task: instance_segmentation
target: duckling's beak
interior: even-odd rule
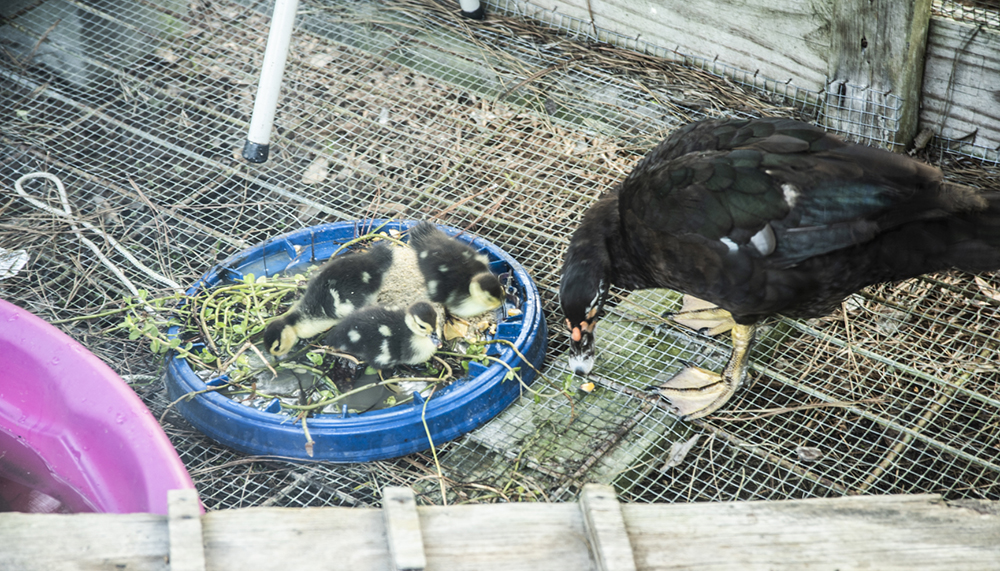
[[[429,339],[433,342],[436,348],[440,348],[443,344],[441,339],[439,335],[437,333],[433,333],[429,335]]]
[[[575,373],[581,375],[587,375],[593,368],[595,357],[595,341],[593,324],[590,324],[590,328],[577,326],[571,329],[571,340],[568,360],[570,369]]]

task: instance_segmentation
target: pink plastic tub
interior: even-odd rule
[[[153,416],[127,384],[103,362],[77,342],[33,314],[0,299],[0,510],[51,512],[167,513],[167,490],[194,487],[178,455]]]

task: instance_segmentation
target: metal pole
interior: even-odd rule
[[[458,0],[461,8],[461,14],[465,17],[477,20],[483,20],[485,16],[485,11],[479,0]]]
[[[270,134],[276,109],[291,36],[297,10],[298,0],[276,0],[262,66],[251,122],[242,155],[248,161],[254,163],[264,163],[268,158]]]

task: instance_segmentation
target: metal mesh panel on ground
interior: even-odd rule
[[[270,3],[78,3],[50,0],[25,5],[6,19],[0,83],[0,150],[0,248],[30,252],[28,268],[0,282],[2,296],[57,324],[124,375],[165,426],[209,509],[255,506],[373,506],[386,484],[413,486],[422,502],[460,501],[569,500],[586,481],[610,482],[630,502],[805,498],[862,493],[941,492],[951,497],[1000,498],[997,343],[1000,277],[940,274],[864,291],[827,318],[809,321],[774,320],[754,352],[754,373],[726,410],[703,422],[679,423],[645,388],[691,361],[718,368],[726,358],[729,342],[678,329],[659,316],[678,302],[669,292],[615,292],[609,317],[602,322],[595,392],[535,399],[527,395],[484,427],[434,450],[384,462],[346,465],[308,464],[245,456],[217,445],[195,431],[169,407],[161,379],[162,364],[144,343],[128,340],[115,311],[132,285],[155,293],[168,291],[155,274],[188,286],[220,259],[279,233],[326,222],[375,216],[426,218],[481,234],[519,260],[539,285],[548,319],[550,359],[536,388],[550,392],[565,379],[564,342],[556,297],[562,253],[583,212],[596,197],[620,180],[644,151],[680,124],[708,116],[781,115],[815,120],[820,96],[725,70],[735,80],[684,56],[665,58],[587,42],[585,29],[564,25],[565,36],[523,18],[493,14],[485,23],[463,20],[449,2],[303,3],[291,51],[267,164],[250,166],[235,156],[245,136],[270,15]],[[49,212],[13,192],[15,179],[36,170],[55,174],[64,182],[73,216],[60,216],[61,199],[50,182],[28,180],[24,192],[50,207]],[[939,162],[955,179],[994,188],[997,173],[945,154]],[[153,272],[143,271],[101,236],[111,236]],[[80,233],[97,244],[121,277],[78,238]]]

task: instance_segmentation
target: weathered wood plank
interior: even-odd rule
[[[542,504],[522,503],[439,507],[435,506],[418,507],[422,528],[429,571],[586,571],[596,569],[588,548],[582,513],[576,504]]]
[[[422,534],[413,491],[409,488],[391,486],[383,488],[383,513],[387,539],[394,570],[399,571],[423,571],[426,566]]]
[[[871,496],[791,501],[672,504],[626,504],[619,507],[634,555],[635,569],[646,571],[673,569],[725,570],[904,569],[973,571],[1000,568],[1000,506],[997,502],[966,502],[951,508],[936,495]],[[341,508],[254,508],[207,513],[202,518],[207,570],[310,570],[391,571],[382,510]],[[428,571],[585,571],[598,568],[591,556],[583,512],[578,505],[531,503],[418,507]],[[168,524],[166,516],[146,514],[82,514],[72,515],[0,513],[0,568],[27,571],[117,569],[168,571]]]
[[[845,570],[858,569],[943,571],[1000,569],[1000,517],[962,508],[950,508],[935,495],[877,496],[802,500],[798,501],[676,504],[665,506],[631,504],[621,506],[631,536],[638,569],[647,570],[692,569],[717,571],[730,570]]]
[[[1000,32],[942,18],[933,18],[930,25],[923,86],[923,103],[920,115],[921,128],[930,128],[935,134],[953,139],[965,139],[968,143],[992,149],[1000,148]],[[974,153],[976,149],[966,149]]]
[[[198,493],[193,489],[168,490],[168,530],[170,550],[169,557],[171,571],[204,571],[205,563]]]
[[[636,567],[627,531],[625,527],[620,505],[616,499],[614,489],[609,485],[587,484],[583,488],[580,498],[580,507],[584,516],[584,522],[594,558],[600,571],[635,571]]]
[[[246,571],[306,571],[311,570],[390,571],[392,566],[387,547],[383,515],[379,509],[326,508],[250,508],[206,513],[202,519],[207,570]]]
[[[826,83],[827,55],[830,45],[829,24],[831,17],[831,4],[823,0],[748,0],[737,2],[722,0],[705,0],[698,2],[679,0],[531,0],[532,5],[587,21],[592,20],[597,27],[669,49],[676,48],[683,53],[721,62],[737,68],[755,72],[780,82],[790,81],[798,87],[821,93]],[[545,14],[528,13],[545,20]]]
[[[133,571],[168,571],[169,544],[167,516],[151,514],[76,514],[72,515],[42,514],[0,513],[0,569],[24,571],[71,571],[75,570],[126,569]]]
[[[930,18],[931,0],[836,0],[833,4],[832,31],[828,62],[827,106],[823,117],[826,125],[862,138],[891,143],[894,150],[903,150],[916,134],[927,31]],[[878,118],[894,116],[896,120],[883,123]]]

